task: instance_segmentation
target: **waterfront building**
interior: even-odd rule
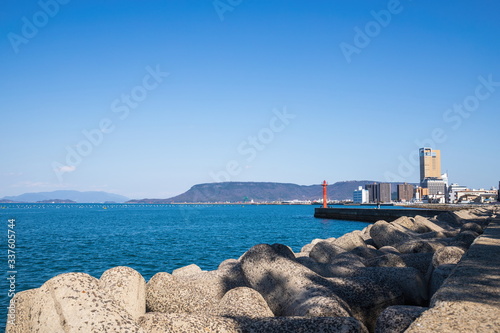
[[[458,195],[459,192],[462,192],[467,190],[469,189],[465,186],[460,185],[456,183],[453,183],[449,186],[448,191],[448,202],[451,203],[457,203],[459,198]]]
[[[422,187],[427,188],[428,192],[427,197],[429,203],[445,203],[447,199],[446,196],[447,191],[445,182],[439,178],[425,178],[423,182]]]
[[[369,201],[369,191],[365,189],[363,189],[361,185],[360,187],[359,185],[358,190],[354,190],[353,195],[353,202],[361,204],[370,202]]]
[[[422,201],[428,194],[428,189],[426,188],[420,187],[422,186],[417,186],[415,190],[415,199],[418,201]]]
[[[365,185],[365,189],[368,190],[369,202],[374,203],[378,203],[391,202],[391,184],[389,183],[375,183],[373,184],[369,184]]]
[[[447,189],[449,185],[449,179],[447,171],[446,173],[445,173],[441,175],[441,179],[442,179],[446,186]]]
[[[431,148],[425,147],[419,149],[420,165],[420,181],[423,186],[425,178],[432,178],[441,179],[441,169],[440,150],[435,150]]]
[[[414,186],[410,184],[405,183],[403,184],[398,184],[397,187],[397,200],[401,202],[408,202],[413,200],[415,191]]]
[[[473,189],[468,189],[461,191],[456,191],[455,194],[457,199],[455,203],[468,203],[473,202],[477,203],[492,202],[497,198],[498,192],[497,190],[489,190],[481,189],[477,190]]]
[[[391,202],[391,184],[389,183],[380,183],[379,186],[378,199],[380,200],[377,202]]]
[[[426,178],[423,183],[424,187],[428,189],[428,195],[445,194],[446,192],[446,185],[444,181],[442,179],[438,178]]]
[[[369,194],[369,202],[376,202],[375,199],[376,194],[377,190],[377,183],[373,183],[375,184],[366,184],[365,186],[365,190],[367,190]]]
[[[439,203],[443,203],[448,202],[448,173],[441,174],[441,168],[440,151],[427,147],[419,148],[420,168],[420,186],[427,189],[427,196],[421,199],[427,199],[428,202]]]

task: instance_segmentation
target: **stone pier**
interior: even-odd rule
[[[432,209],[420,209],[398,208],[356,208],[315,208],[314,217],[319,218],[342,220],[348,220],[366,222],[374,222],[382,220],[390,222],[404,216],[410,217],[421,216],[430,218],[447,211],[446,210]]]
[[[431,308],[423,313],[405,332],[410,333],[445,332],[462,333],[477,332],[500,332],[500,220],[498,216],[490,223],[481,236],[477,238],[460,262],[452,274],[447,278],[442,286],[431,299]]]

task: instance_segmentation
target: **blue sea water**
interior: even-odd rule
[[[360,222],[318,219],[313,217],[315,206],[273,205],[158,205],[96,204],[0,204],[0,265],[3,275],[0,291],[0,327],[4,328],[9,299],[9,271],[15,271],[15,292],[39,287],[46,281],[59,274],[67,272],[84,272],[99,278],[104,271],[115,266],[128,266],[134,268],[148,280],[158,272],[170,272],[177,268],[194,263],[206,270],[215,270],[224,259],[237,258],[254,245],[261,243],[281,243],[289,246],[298,253],[302,246],[317,238],[338,237],[350,231],[363,229],[368,224]],[[15,266],[9,268],[8,255],[9,231],[11,236],[10,243],[15,245]],[[8,226],[11,219],[15,220],[14,225]]]

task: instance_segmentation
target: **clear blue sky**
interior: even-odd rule
[[[288,182],[302,184],[368,179],[418,182],[418,166],[408,161],[422,144],[441,150],[443,171],[449,171],[450,181],[476,188],[498,186],[500,123],[500,3],[496,1],[370,1],[252,0],[74,1],[61,0],[23,1],[5,0],[0,15],[0,196],[59,189],[102,190],[137,198],[151,197],[164,198],[182,193],[195,184],[220,180]]]

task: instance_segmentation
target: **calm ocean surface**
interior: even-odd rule
[[[67,272],[84,272],[99,278],[104,271],[115,266],[128,266],[134,268],[148,280],[157,272],[170,272],[177,268],[194,263],[206,270],[216,269],[221,261],[231,258],[237,258],[254,245],[261,243],[281,243],[289,246],[298,253],[302,246],[317,238],[338,237],[350,231],[363,229],[368,224],[360,222],[315,219],[313,215],[315,206],[219,205],[136,205],[114,204],[109,205],[85,204],[0,204],[0,246],[2,253],[0,264],[2,268],[0,327],[4,328],[9,298],[8,263],[8,219],[15,219],[15,264],[16,292],[39,287],[46,281],[59,274]]]

